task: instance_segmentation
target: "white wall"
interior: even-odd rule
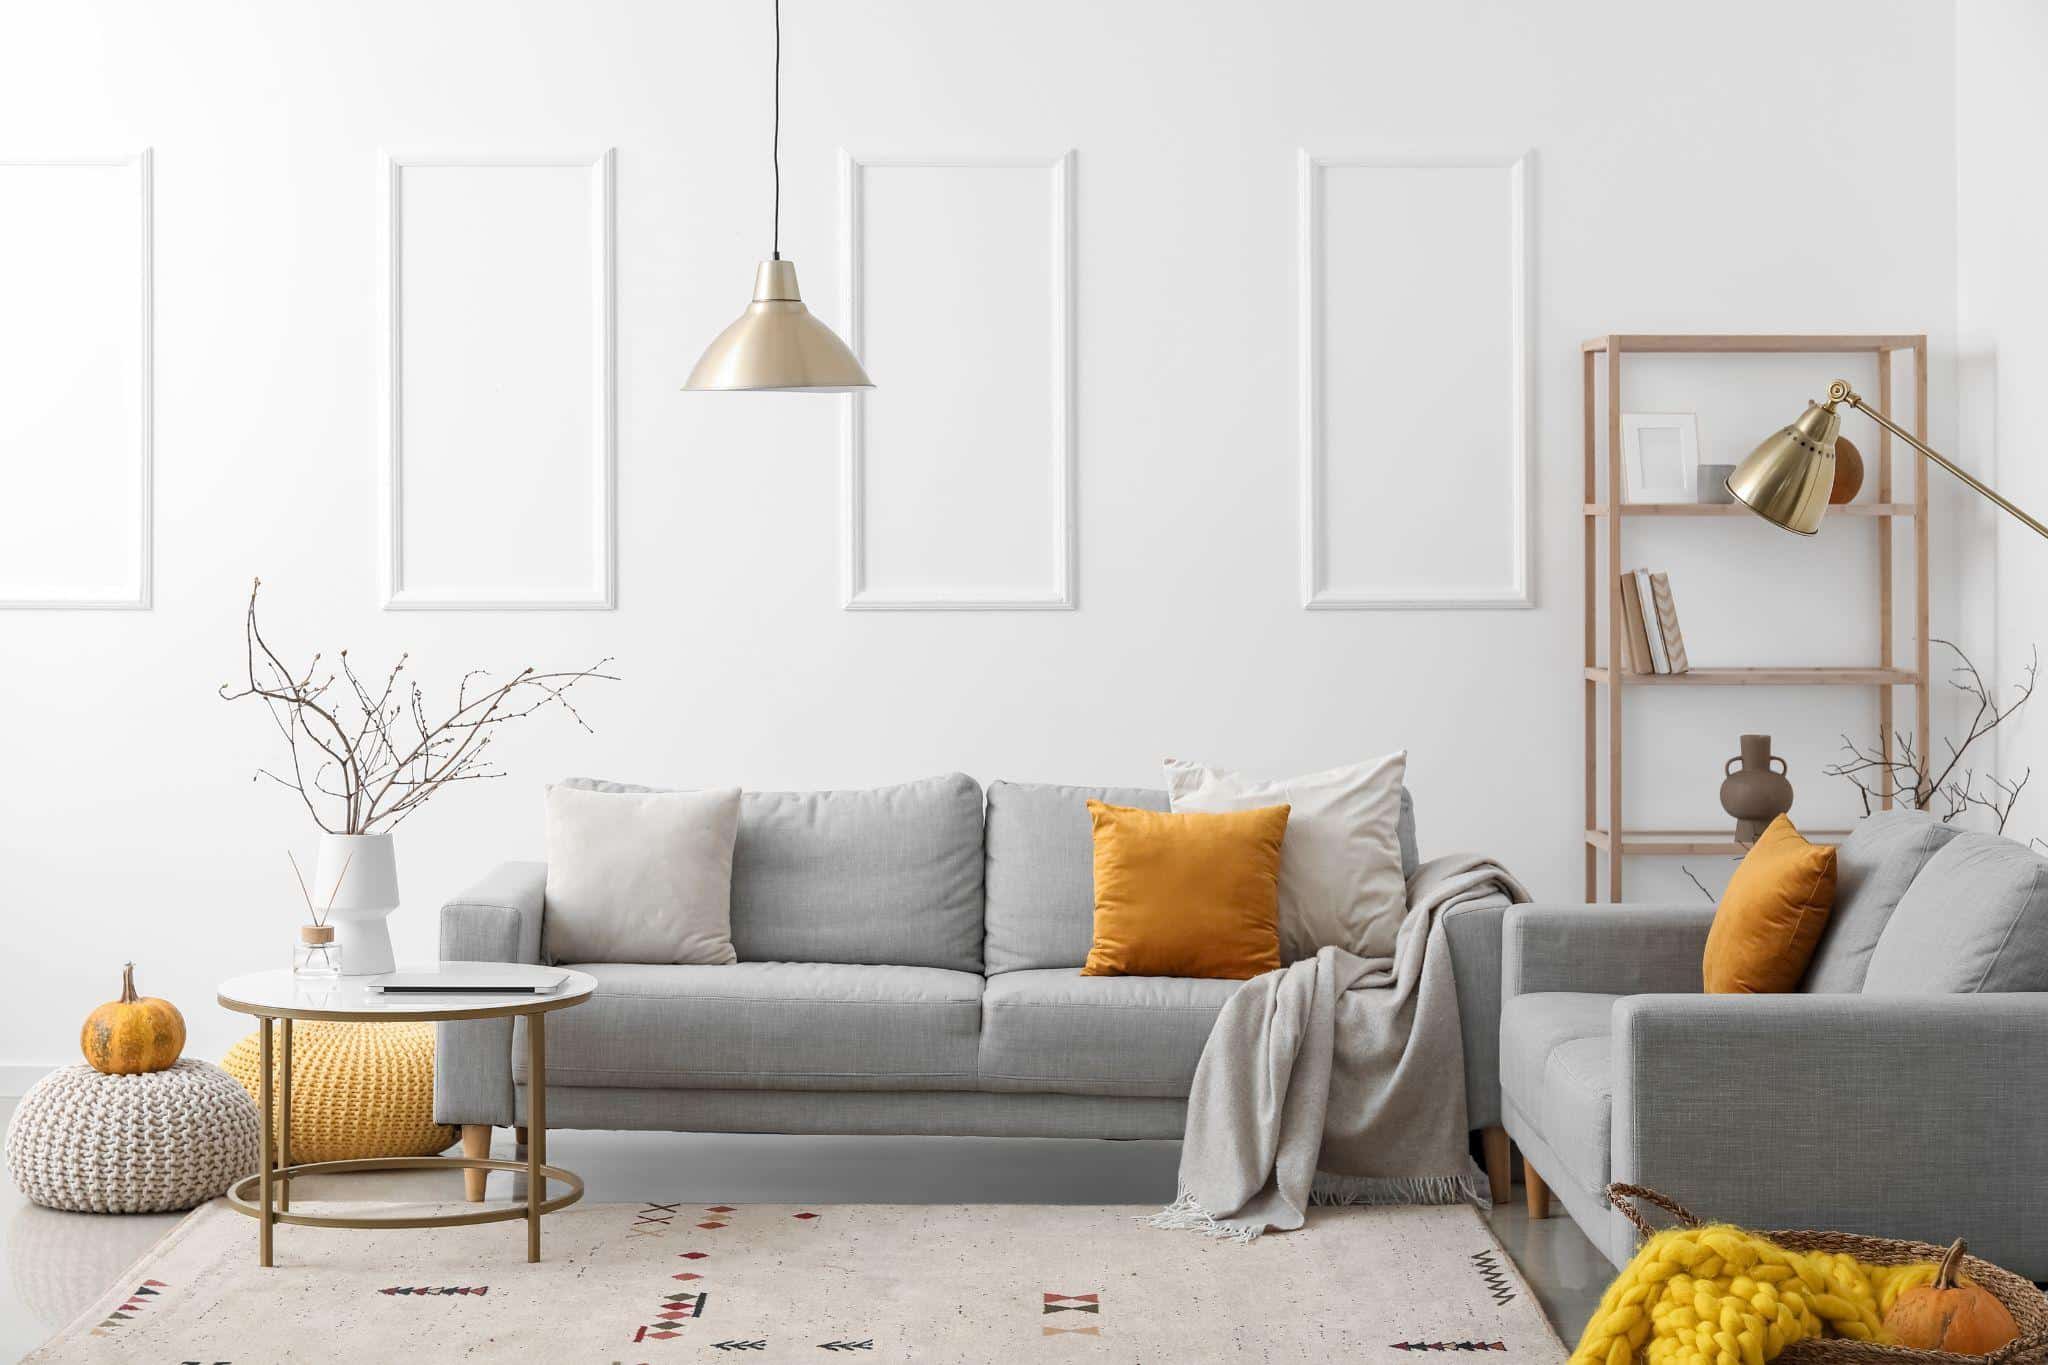
[[[1957,9],[1957,78],[1959,457],[1970,469],[2037,517],[2048,518],[2048,400],[2041,387],[2048,370],[2048,262],[2043,256],[2040,226],[2048,217],[2048,190],[2037,171],[2040,131],[2048,122],[2048,95],[2038,78],[2048,54],[2048,11],[2025,0],[1970,0]],[[2038,591],[2048,567],[2048,543],[1986,504],[1971,503],[1973,553],[1964,565],[1973,601],[1996,603],[1996,658],[2002,679],[2016,681],[2036,646],[2048,646],[2048,603]],[[2031,767],[2037,775],[2007,831],[2025,841],[2048,833],[2048,715],[2023,712],[1995,734],[1997,768],[2015,779]],[[2048,696],[2030,707],[2048,708]]]
[[[539,783],[571,771],[671,783],[870,785],[956,768],[984,778],[1147,783],[1165,754],[1282,771],[1408,747],[1425,851],[1491,850],[1548,897],[1576,897],[1580,876],[1579,341],[1607,330],[1926,330],[1936,338],[1935,434],[1950,437],[1956,242],[1953,14],[1930,3],[1543,4],[790,2],[786,5],[783,244],[822,316],[841,319],[836,156],[1073,158],[1075,611],[850,612],[842,608],[838,399],[692,396],[676,392],[700,348],[740,309],[767,233],[767,6],[517,0],[250,5],[79,0],[14,9],[0,53],[0,157],[155,149],[155,608],[0,613],[0,868],[14,957],[0,1064],[66,1060],[84,1010],[112,993],[123,958],[188,1014],[196,1055],[218,1055],[240,1026],[210,1003],[219,977],[283,959],[297,909],[283,851],[312,844],[294,798],[248,777],[274,750],[263,716],[213,699],[239,665],[239,614],[257,573],[277,644],[381,658],[408,647],[431,674],[614,657],[625,681],[583,698],[595,737],[549,719],[505,740],[508,779],[448,793],[402,831],[401,955],[432,952],[436,903],[497,859],[541,854]],[[617,609],[535,613],[380,610],[380,153],[583,156],[616,148]],[[1529,154],[1532,610],[1303,611],[1298,536],[1297,157]],[[521,571],[497,525],[582,526],[593,456],[587,348],[554,334],[581,325],[567,270],[589,265],[588,238],[532,180],[539,221],[507,221],[530,258],[495,261],[504,287],[566,357],[540,374],[555,431],[543,441],[490,406],[533,397],[518,347],[429,351],[418,374],[423,465],[473,473],[484,513],[427,517],[424,564],[446,579],[474,555],[492,585]],[[1631,530],[1631,556],[1672,570],[1695,662],[1851,661],[1874,646],[1868,548],[1846,524],[1810,546],[1748,523]],[[1720,766],[1743,729],[1778,733],[1812,821],[1844,817],[1852,803],[1817,771],[1839,730],[1875,717],[1867,698],[1749,691],[1645,699],[1629,767],[1638,824],[1713,821]],[[1047,431],[978,430],[966,401],[950,467],[906,446],[891,472],[955,477],[1001,562],[973,583],[966,538],[903,539],[935,485],[880,489],[876,571],[890,588],[934,575],[972,587],[1045,586],[1046,497],[985,495],[1049,451]],[[1640,406],[1697,408],[1709,458],[1734,459],[1827,382],[1833,362],[1644,364]],[[884,243],[878,224],[875,287],[995,299],[1021,320],[1032,296],[981,281],[1048,268],[1017,232],[938,257],[924,280]],[[916,346],[913,299],[869,300],[895,340],[878,404],[940,368],[945,339]],[[491,299],[444,239],[421,308]],[[1635,890],[1687,889],[1675,866],[1638,862]],[[556,553],[531,573],[559,588],[590,561]],[[42,457],[0,429],[0,477]],[[1495,547],[1500,517],[1439,531]],[[874,441],[926,430],[877,408]],[[1009,375],[983,379],[988,409],[1009,413]],[[970,307],[951,320],[978,347],[988,324]]]

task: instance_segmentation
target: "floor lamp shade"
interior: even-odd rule
[[[808,311],[801,299],[793,262],[777,258],[759,263],[752,302],[741,316],[716,337],[695,366],[684,386],[684,391],[847,392],[874,387],[860,363],[842,340]]]
[[[1730,475],[1725,484],[1734,497],[1771,523],[1801,535],[1815,535],[1826,510],[1835,477],[1835,448],[1841,420],[1832,403],[1826,406],[1810,403],[1804,413],[1791,424],[1764,440]]]

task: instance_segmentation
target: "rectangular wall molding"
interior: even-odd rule
[[[148,610],[153,594],[153,338],[152,151],[39,158],[0,157],[0,215],[11,227],[9,255],[0,270],[0,366],[7,374],[0,386],[0,609]]]
[[[386,610],[605,610],[617,605],[614,150],[556,155],[385,153],[381,176],[383,391],[379,557]]]
[[[1530,537],[1529,155],[1413,157],[1315,155],[1299,153],[1300,564],[1304,607],[1314,610],[1525,608],[1534,605]]]
[[[1074,156],[867,156],[841,152],[841,297],[846,336],[878,387],[845,399],[842,447],[842,590],[848,610],[1069,610],[1077,605],[1074,412]]]

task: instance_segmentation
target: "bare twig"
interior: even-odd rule
[[[364,834],[392,829],[446,784],[502,775],[483,759],[498,728],[549,707],[560,708],[584,731],[591,728],[565,694],[582,681],[617,679],[604,671],[610,657],[582,670],[543,673],[530,666],[492,687],[484,670],[471,670],[458,679],[454,711],[440,722],[430,721],[422,688],[403,674],[411,657],[402,653],[373,695],[344,649],[339,653],[337,670],[321,675],[318,653],[301,672],[288,668],[260,633],[256,608],[260,580],[255,580],[245,613],[245,685],[222,684],[218,695],[231,701],[252,697],[262,702],[287,746],[291,761],[290,777],[262,768],[257,773],[297,792],[319,828],[330,833]],[[338,803],[337,817],[322,811]]]
[[[1867,815],[1888,797],[1903,798],[1916,810],[1933,810],[1939,801],[1939,816],[1945,822],[1952,822],[1974,807],[1986,810],[2002,834],[2031,772],[2012,782],[1965,764],[1970,748],[2029,703],[2038,681],[2039,659],[2036,648],[2010,701],[2003,703],[1968,657],[1952,641],[1933,640],[1955,656],[1948,683],[1975,703],[1961,740],[1944,740],[1945,757],[1937,770],[1926,748],[1905,732],[1894,732],[1892,753],[1887,754],[1882,746],[1862,747],[1843,734],[1842,749],[1847,757],[1822,770],[1828,775],[1845,778],[1857,788]]]

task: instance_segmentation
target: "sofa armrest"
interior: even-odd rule
[[[1465,1068],[1469,1126],[1474,1129],[1496,1126],[1502,1121],[1499,1072],[1501,993],[1501,963],[1503,920],[1511,904],[1504,895],[1497,894],[1456,905],[1444,914],[1441,922],[1450,951],[1457,994]]]
[[[1560,907],[1517,906],[1507,914],[1503,928],[1503,998],[1532,993],[1561,992],[1617,994],[1695,992],[1701,990],[1701,962],[1715,907],[1696,903],[1683,905],[1615,905]]]
[[[480,881],[442,906],[438,956],[445,961],[539,963],[546,866],[537,862],[502,863]],[[511,1063],[512,1023],[510,1019],[444,1023],[436,1025],[435,1119],[442,1124],[506,1126],[515,1123]]]
[[[1751,1226],[1823,1228],[1939,1243],[1964,1236],[1974,1252],[2034,1280],[2048,1277],[2048,1154],[2048,1079],[2038,1061],[2048,1050],[2048,994],[1914,995],[1646,995],[1617,1001],[1613,1013],[1612,1179],[1658,1188],[1705,1217]]]

